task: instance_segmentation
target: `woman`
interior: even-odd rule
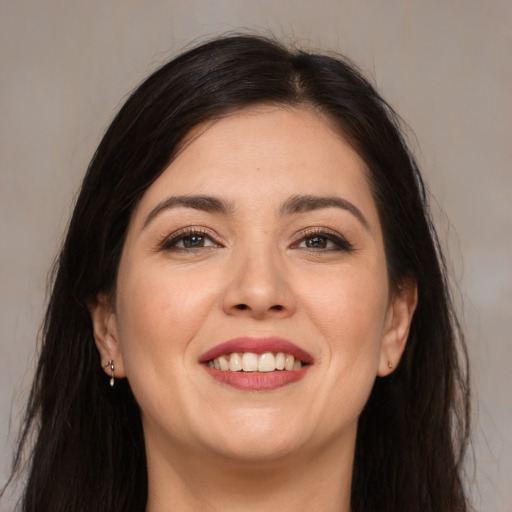
[[[286,50],[277,43],[259,37],[239,36],[213,40],[185,53],[156,71],[129,98],[104,136],[87,172],[55,271],[53,290],[44,326],[43,345],[14,470],[21,468],[23,450],[36,432],[22,511],[302,510],[345,511],[466,511],[468,506],[461,480],[461,465],[468,434],[468,396],[465,348],[449,296],[444,262],[430,218],[422,179],[402,137],[398,117],[365,79],[343,59]]]

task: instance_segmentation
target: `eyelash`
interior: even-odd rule
[[[210,240],[214,245],[205,246],[207,248],[215,246],[220,247],[219,243],[215,241],[211,234],[206,230],[194,228],[185,228],[169,236],[165,236],[163,240],[159,244],[159,248],[165,251],[188,252],[193,252],[199,249],[204,249],[205,247],[176,247],[177,243],[188,238],[199,237]]]
[[[317,238],[332,242],[337,247],[333,248],[310,248],[306,247],[302,249],[315,253],[321,252],[342,251],[350,253],[355,250],[353,245],[348,240],[337,233],[326,229],[312,229],[305,232],[301,233],[301,238],[292,244],[292,248],[296,248],[302,243],[309,239]]]
[[[330,252],[335,251],[354,252],[354,246],[346,239],[335,232],[324,229],[311,229],[301,233],[301,237],[296,241],[292,243],[291,248],[306,250],[313,253]],[[166,251],[193,252],[199,249],[203,249],[215,246],[220,247],[220,245],[207,230],[195,228],[185,228],[169,236],[165,236],[159,244],[160,249]],[[177,243],[191,237],[201,237],[210,241],[213,245],[194,247],[176,247]],[[300,248],[299,245],[304,242],[315,237],[334,244],[335,248],[316,248],[306,247]]]

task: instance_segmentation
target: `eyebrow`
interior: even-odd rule
[[[323,196],[302,195],[291,197],[284,202],[280,210],[281,215],[285,216],[317,210],[331,208],[339,208],[349,212],[356,217],[367,230],[371,231],[368,222],[360,210],[352,203],[344,199],[334,196]],[[233,203],[223,199],[206,195],[184,195],[182,196],[170,196],[159,203],[147,216],[143,226],[143,229],[158,215],[165,210],[177,208],[188,208],[205,211],[210,213],[229,214],[235,209]]]
[[[370,230],[370,226],[360,209],[350,202],[344,199],[334,196],[323,196],[302,195],[298,196],[294,196],[285,201],[281,208],[281,215],[289,215],[334,207],[335,208],[340,208],[354,215],[369,232]]]
[[[180,207],[185,208],[189,208],[214,213],[227,214],[233,211],[233,204],[223,199],[205,195],[184,195],[182,196],[170,196],[158,204],[147,216],[143,226],[144,229],[157,215],[166,210]]]

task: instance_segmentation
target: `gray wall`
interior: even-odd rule
[[[193,39],[243,27],[271,32],[313,47],[334,49],[348,54],[373,77],[384,95],[409,123],[417,135],[417,155],[438,204],[434,208],[442,236],[453,262],[453,277],[460,287],[471,354],[475,395],[475,421],[476,485],[471,485],[478,509],[489,512],[512,512],[512,344],[510,340],[512,308],[512,173],[509,166],[512,159],[511,123],[512,119],[512,1],[441,0],[422,1],[306,0],[239,1],[233,0],[104,1],[0,0],[0,235],[1,241],[0,280],[0,482],[5,480],[16,421],[29,384],[34,360],[34,342],[41,319],[47,273],[66,225],[74,195],[97,142],[123,97],[149,72]]]

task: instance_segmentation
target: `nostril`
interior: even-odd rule
[[[241,311],[249,309],[251,309],[248,305],[240,303],[242,304],[236,304],[235,308]],[[281,311],[284,310],[284,306],[280,305],[274,305],[269,308],[269,310],[277,311]]]

